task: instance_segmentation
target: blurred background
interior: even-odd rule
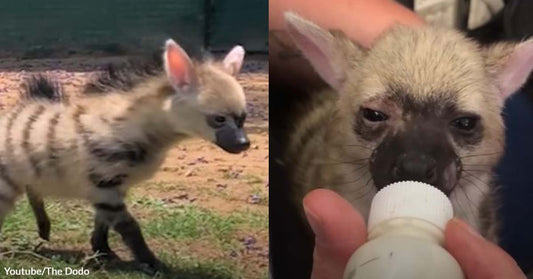
[[[248,52],[266,53],[268,49],[267,39],[268,11],[268,1],[264,0],[101,0],[84,1],[54,0],[43,1],[23,0],[16,1],[2,0],[0,4],[0,50],[27,56],[45,56],[59,50],[72,54],[73,49],[87,51],[96,50],[116,54],[145,49],[156,49],[161,47],[163,41],[170,37],[175,38],[187,49],[205,49],[213,51],[227,50],[236,43],[242,44]]]

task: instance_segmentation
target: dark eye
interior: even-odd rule
[[[363,117],[367,120],[373,122],[377,122],[386,121],[388,118],[389,117],[385,114],[379,111],[374,110],[366,108],[364,108],[362,109]]]
[[[452,125],[457,128],[465,131],[469,131],[473,130],[476,126],[478,121],[478,118],[474,117],[462,117],[452,121]]]
[[[222,115],[208,115],[207,118],[207,124],[211,127],[217,129],[222,127],[226,125],[227,120],[228,120],[226,116]]]
[[[224,116],[218,115],[214,117],[215,122],[219,123],[220,124],[224,123],[226,121],[226,117]]]

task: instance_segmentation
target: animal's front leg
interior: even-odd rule
[[[152,252],[148,247],[143,237],[139,226],[137,222],[131,214],[127,210],[124,203],[108,204],[102,203],[100,204],[95,204],[97,220],[97,224],[94,231],[92,241],[94,250],[96,244],[97,244],[97,248],[110,250],[107,244],[107,228],[98,223],[99,220],[111,227],[121,235],[123,240],[132,252],[136,260],[147,265],[151,272],[160,267],[160,263]]]
[[[96,212],[95,220],[94,225],[95,223],[94,229],[92,233],[91,239],[91,243],[93,251],[98,253],[102,253],[105,258],[111,259],[116,257],[115,253],[110,249],[108,242],[108,238],[109,226],[106,220],[107,214],[103,214],[101,213],[107,210],[111,210],[107,207],[103,206],[100,204],[95,204]]]

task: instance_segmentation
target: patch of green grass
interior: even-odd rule
[[[46,206],[52,225],[52,239],[64,242],[72,242],[87,241],[92,225],[93,214],[91,209],[85,202],[71,201],[63,201],[61,202],[47,201]],[[4,239],[10,243],[20,245],[29,241],[34,240],[38,238],[36,221],[27,200],[18,201],[16,208],[7,216],[3,226],[0,239]],[[53,236],[58,233],[64,237],[58,238]]]
[[[223,215],[192,205],[174,207],[170,207],[162,201],[148,198],[142,198],[137,200],[136,204],[149,207],[151,218],[143,224],[144,230],[149,236],[176,239],[206,239],[220,244],[225,242],[239,229],[246,228],[261,229],[268,230],[268,217],[261,213],[253,211],[237,211],[229,215]]]
[[[235,266],[227,261],[202,260],[194,258],[186,259],[165,255],[161,255],[161,259],[165,262],[170,263],[174,263],[169,266],[170,272],[164,274],[160,272],[154,276],[150,276],[139,271],[134,262],[124,262],[117,264],[113,267],[109,266],[84,266],[81,262],[73,263],[66,263],[63,258],[59,257],[48,259],[42,259],[29,255],[22,254],[0,260],[0,278],[70,278],[66,276],[61,277],[57,276],[33,276],[29,275],[23,276],[7,276],[4,268],[19,269],[23,268],[28,269],[32,267],[35,269],[42,269],[46,267],[65,272],[68,268],[76,270],[87,269],[90,276],[80,276],[80,278],[91,278],[102,279],[106,278],[125,279],[164,278],[197,279],[202,279],[209,278],[216,279],[245,278],[241,272],[235,271]]]
[[[236,258],[228,257],[229,252],[242,249],[242,244],[237,238],[236,233],[244,233],[264,232],[268,230],[268,216],[260,211],[239,211],[223,215],[194,205],[180,206],[166,203],[160,199],[132,196],[127,199],[132,215],[137,216],[142,230],[147,240],[154,244],[153,250],[173,271],[162,278],[221,278],[268,278],[267,270],[250,274],[245,263],[241,265]],[[26,200],[20,200],[16,207],[6,218],[0,237],[0,246],[16,253],[0,255],[0,278],[5,278],[4,267],[19,268],[33,268],[51,267],[62,269],[69,267],[78,269],[87,263],[84,259],[91,255],[89,242],[93,219],[93,211],[88,203],[76,201],[46,201],[47,211],[51,219],[52,226],[50,248],[45,243],[36,256],[31,253],[40,242],[37,232],[37,226],[31,209]],[[136,263],[110,264],[104,268],[94,267],[90,265],[91,278],[152,278],[135,269]],[[115,233],[110,233],[110,246],[124,250],[120,237]],[[210,251],[196,251],[194,246],[189,246],[198,241],[202,242],[205,246],[214,251],[213,255],[206,258]],[[16,278],[46,278],[40,277],[22,276]],[[43,260],[39,255],[48,258]]]
[[[238,221],[230,217],[222,217],[210,211],[191,206],[186,206],[179,208],[174,208],[164,211],[159,211],[158,214],[154,214],[155,218],[150,219],[145,225],[147,234],[152,234],[154,237],[158,235],[175,239],[188,239],[203,238],[207,235],[211,236],[216,239],[223,239],[228,237],[231,233],[235,231],[235,226]]]

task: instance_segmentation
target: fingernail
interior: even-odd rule
[[[480,238],[482,238],[481,234],[474,229],[472,227],[462,220],[455,218],[454,218],[449,222],[452,222],[456,224],[460,227],[465,231],[471,235]]]
[[[320,221],[318,217],[316,217],[316,215],[304,205],[304,211],[307,218],[309,224],[311,228],[315,234],[315,236],[320,234]]]

